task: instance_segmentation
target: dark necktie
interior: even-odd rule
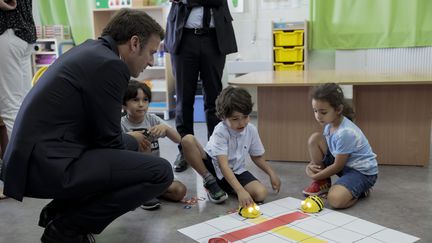
[[[204,29],[208,29],[210,25],[211,17],[210,7],[204,7],[203,18],[203,27]]]

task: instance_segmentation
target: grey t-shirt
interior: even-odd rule
[[[143,122],[139,123],[134,123],[130,122],[127,115],[122,117],[121,120],[121,125],[123,132],[138,131],[147,131],[152,127],[156,125],[163,124],[167,125],[161,118],[153,114],[146,113]],[[151,153],[156,156],[160,156],[160,152],[158,140],[157,138],[151,138]]]

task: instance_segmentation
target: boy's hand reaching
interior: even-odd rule
[[[277,193],[279,193],[280,189],[281,183],[279,176],[275,173],[272,173],[270,176],[271,186],[272,184],[272,189]]]
[[[167,125],[163,124],[158,124],[160,125],[153,126],[149,131],[152,136],[152,137],[157,138],[162,138],[166,136],[167,130],[170,128]]]
[[[241,190],[241,191],[237,193],[238,198],[240,206],[243,207],[247,207],[253,205],[254,202],[252,198],[249,193],[245,190]]]

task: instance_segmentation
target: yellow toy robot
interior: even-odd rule
[[[306,213],[317,213],[321,211],[324,207],[324,204],[321,198],[315,195],[314,196],[310,196],[301,202],[301,210]]]
[[[245,218],[255,218],[261,215],[261,213],[259,209],[259,206],[254,203],[254,204],[248,207],[240,207],[238,211],[241,216]]]

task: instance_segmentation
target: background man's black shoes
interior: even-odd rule
[[[46,227],[44,232],[41,238],[42,243],[95,243],[95,241],[92,235],[90,234],[82,234],[74,231],[68,230],[62,230],[58,227],[53,224],[52,220]]]
[[[38,225],[43,228],[45,228],[51,221],[55,219],[57,213],[51,207],[47,206],[45,206],[42,210],[40,214]]]

